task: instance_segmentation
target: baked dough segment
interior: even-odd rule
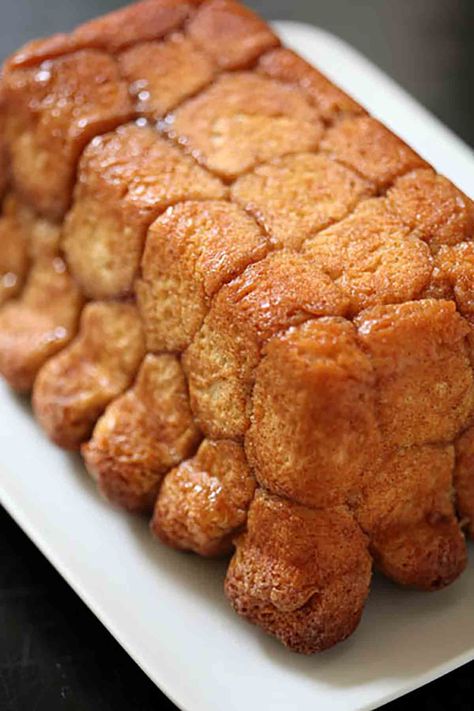
[[[432,443],[450,443],[468,423],[473,411],[474,397],[473,375],[467,349],[468,324],[457,312],[454,302],[428,299],[398,305],[378,306],[364,311],[355,320],[362,345],[370,355],[377,379],[377,407],[379,423],[385,444],[391,447],[404,447]]]
[[[213,85],[179,107],[174,113],[168,116],[164,127],[172,138],[176,140],[202,164],[226,180],[231,180],[262,162],[293,152],[314,150],[318,147],[322,134],[322,126],[317,112],[307,101],[303,92],[281,83],[247,71],[220,75]]]
[[[200,434],[194,422],[189,406],[186,382],[177,356],[166,354],[156,356],[148,354],[143,361],[133,386],[109,405],[95,426],[91,440],[81,448],[87,468],[97,482],[100,490],[109,500],[131,511],[148,512],[152,510],[164,474],[192,454],[200,439]]]
[[[454,450],[452,442],[471,421],[474,401],[473,377],[468,350],[469,325],[457,312],[452,301],[423,300],[369,309],[356,318],[360,342],[370,356],[376,376],[376,409],[385,450],[379,460],[374,459],[364,479],[363,495],[356,513],[362,528],[369,535],[374,560],[384,573],[399,583],[425,589],[436,589],[451,583],[467,565],[465,543],[455,514],[453,494]]]
[[[201,428],[208,437],[219,439],[242,437],[249,425],[250,403],[254,371],[260,359],[261,347],[276,333],[315,317],[335,314],[343,315],[347,309],[346,299],[329,278],[301,255],[279,250],[259,262],[246,268],[242,274],[224,286],[213,299],[211,308],[193,342],[182,358],[189,385],[192,409]]]
[[[5,272],[4,277],[7,287],[15,276],[14,294],[6,292],[8,300],[0,311],[0,372],[13,389],[26,393],[32,388],[37,372],[50,357],[58,352],[74,337],[84,300],[63,259],[59,255],[60,225],[38,215],[12,193],[4,200],[4,213],[0,220],[0,237],[5,240],[2,247],[2,261],[14,268],[13,258],[18,272]]]
[[[350,312],[353,316],[365,308],[379,304],[398,303],[417,298],[429,284],[433,268],[429,247],[410,232],[409,228],[391,210],[383,197],[362,202],[351,215],[307,240],[303,246],[303,253],[335,281],[350,301]]]
[[[222,201],[187,201],[171,207],[154,222],[149,229],[142,261],[142,278],[136,285],[139,308],[143,319],[148,349],[155,352],[163,351],[180,352],[189,346],[208,312],[212,298],[225,283],[243,271],[246,266],[263,258],[270,248],[269,243],[252,219],[236,205]]]
[[[170,205],[186,199],[222,198],[226,191],[219,179],[211,175],[149,126],[129,124],[103,136],[96,137],[86,149],[80,163],[78,180],[71,209],[66,217],[63,233],[62,247],[72,273],[88,296],[95,299],[119,297],[131,292],[139,266],[147,229],[153,220]]]
[[[3,211],[0,217],[0,306],[13,297],[18,295],[22,288],[27,275],[29,265],[28,244],[28,221],[24,213],[14,196],[10,194],[3,200]]]
[[[321,143],[322,150],[353,169],[366,179],[372,181],[378,190],[384,190],[398,177],[417,168],[428,167],[425,161],[400,139],[375,119],[369,116],[357,116],[344,118],[326,132]]]
[[[6,131],[8,147],[11,160],[11,173],[14,190],[36,211],[56,221],[62,218],[70,203],[77,164],[82,150],[95,135],[112,129],[132,117],[133,109],[125,83],[120,77],[116,62],[105,53],[97,50],[82,50],[73,54],[48,61],[37,67],[5,71],[3,79],[5,89],[7,122]]]
[[[75,334],[84,299],[71,277],[63,260],[57,256],[46,255],[38,258],[30,270],[23,290],[18,298],[10,300],[0,310],[0,372],[11,387],[20,392],[27,392],[31,390],[37,373],[46,361],[65,347]]]
[[[176,33],[161,41],[152,41],[136,44],[118,55],[118,63],[122,76],[130,83],[130,92],[135,98],[135,111],[151,120],[158,120],[184,100],[209,84],[216,74],[217,69],[213,61],[193,44],[191,40],[182,34]]]
[[[427,242],[435,254],[441,246],[453,246],[465,240],[474,239],[474,203],[446,178],[437,174],[430,168],[426,168],[413,171],[397,179],[388,191],[387,198],[392,208],[398,215],[419,237]]]
[[[434,268],[432,278],[426,290],[427,296],[433,296],[439,298],[454,299],[460,313],[472,322],[474,315],[474,301],[473,297],[474,271],[474,242],[470,241],[449,245],[441,246],[436,253],[434,259]]]
[[[363,476],[370,463],[379,456],[381,444],[378,434],[374,392],[375,379],[370,358],[361,350],[354,325],[342,318],[321,318],[306,322],[272,338],[263,349],[263,357],[256,370],[252,402],[251,425],[245,436],[245,447],[249,462],[259,484],[273,493],[313,508],[331,507],[357,501],[360,494]]]
[[[44,365],[36,379],[33,394],[33,407],[37,419],[51,439],[64,448],[75,449],[90,436],[95,423],[107,405],[131,385],[144,355],[144,340],[140,319],[136,308],[133,304],[108,302],[90,302],[82,311],[78,335],[70,345]]]
[[[35,66],[45,61],[83,49],[100,49],[111,53],[115,53],[135,43],[158,39],[180,27],[202,0],[142,0],[89,21],[79,26],[70,34],[57,34],[45,39],[34,40],[23,47],[7,60],[7,68]]]
[[[375,460],[365,473],[361,501],[357,509],[357,518],[362,528],[370,538],[370,549],[376,566],[386,575],[399,584],[427,590],[438,589],[449,584],[460,575],[466,566],[467,556],[465,541],[455,514],[453,492],[454,449],[452,445],[426,445],[408,447],[386,453],[379,462]]]
[[[245,525],[248,509],[255,491],[255,480],[250,470],[242,447],[237,443],[227,440],[214,441],[205,439],[194,457],[182,463],[166,475],[158,496],[151,525],[153,531],[162,541],[179,549],[190,550],[205,556],[213,556],[227,554],[233,550],[233,537]]]
[[[460,520],[460,526],[466,530],[467,534],[474,538],[474,427],[471,425],[455,442],[456,458],[456,462],[454,474],[454,480],[457,510]]]
[[[194,42],[216,62],[219,67],[225,70],[247,68],[265,51],[279,44],[279,39],[262,19],[248,8],[233,0],[205,0],[188,23],[187,32]]]
[[[366,113],[365,109],[322,74],[314,67],[309,64],[291,50],[283,47],[271,50],[261,57],[257,66],[257,71],[269,77],[297,87],[305,93],[310,101],[315,107],[323,120],[328,123],[332,123],[338,118],[345,115],[357,115]]]
[[[359,177],[356,173],[326,156],[312,153],[299,153],[276,159],[272,162],[259,165],[251,172],[239,178],[233,185],[231,191],[231,198],[254,216],[274,242],[281,247],[299,250],[304,240],[329,225],[340,220],[362,200],[370,196],[374,191],[370,183]]]
[[[236,552],[229,566],[225,586],[226,593],[234,609],[252,623],[257,624],[295,651],[308,654],[323,650],[348,637],[355,629],[360,619],[369,590],[371,575],[371,560],[367,547],[367,540],[350,511],[344,506],[318,510],[310,509],[259,489],[250,508],[246,532],[236,540]]]

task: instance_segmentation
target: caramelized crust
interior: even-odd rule
[[[144,340],[140,321],[136,308],[130,304],[95,302],[85,306],[82,313],[79,333],[75,340],[59,354],[47,362],[38,375],[33,392],[33,405],[36,417],[50,438],[62,447],[74,450],[89,437],[96,421],[109,403],[129,387],[135,376],[144,355]]]
[[[92,438],[81,450],[88,470],[96,480],[101,491],[109,500],[131,511],[148,512],[152,510],[162,478],[167,471],[191,455],[200,438],[189,407],[186,382],[178,359],[170,354],[155,356],[148,354],[143,362],[133,387],[110,404],[95,426]]]
[[[193,551],[203,556],[214,556],[229,553],[232,549],[232,539],[237,531],[245,524],[248,508],[255,492],[255,481],[249,469],[244,452],[239,444],[226,440],[215,441],[204,440],[195,457],[182,463],[165,476],[156,505],[151,525],[154,533],[166,543],[180,549]]]
[[[22,288],[27,274],[29,264],[28,251],[28,226],[25,222],[22,211],[12,194],[5,198],[3,205],[3,214],[0,218],[0,306],[11,298],[18,295]]]
[[[454,245],[465,240],[474,239],[474,205],[472,201],[444,177],[436,174],[432,169],[427,168],[414,171],[396,180],[393,186],[387,193],[387,197],[392,208],[409,227],[416,232],[417,236],[429,243],[434,252],[442,245]]]
[[[187,28],[188,33],[195,43],[203,49],[222,69],[237,69],[249,67],[264,51],[279,44],[279,40],[266,23],[248,8],[232,0],[206,0],[197,11],[190,21]]]
[[[377,189],[382,190],[386,188],[398,177],[412,170],[426,166],[425,162],[410,148],[402,141],[374,118],[367,116],[358,116],[344,119],[328,130],[321,143],[321,149],[355,170],[365,178],[373,182]]]
[[[157,120],[173,109],[185,99],[204,87],[213,79],[216,69],[212,60],[193,45],[192,41],[181,34],[174,34],[165,40],[141,43],[130,48],[118,57],[120,71],[130,84],[130,92],[135,98],[136,112],[150,119]]]
[[[188,346],[199,329],[208,310],[212,298],[225,283],[243,271],[247,265],[262,258],[269,251],[269,244],[252,219],[236,206],[227,202],[208,201],[198,202],[183,202],[170,208],[154,222],[148,233],[142,264],[143,279],[136,286],[139,305],[145,328],[147,348],[152,351],[182,351]]]
[[[456,496],[456,503],[458,514],[460,518],[460,526],[466,530],[467,534],[474,538],[474,428],[472,425],[455,441],[456,461],[454,476],[454,481]]]
[[[343,319],[323,318],[307,322],[273,338],[264,349],[264,356],[256,371],[251,426],[245,438],[247,456],[259,483],[268,490],[302,504],[318,508],[335,506],[356,500],[360,490],[362,477],[368,465],[378,454],[380,445],[375,412],[374,377],[370,360],[359,347],[354,326]]]
[[[450,445],[425,445],[405,448],[387,456],[367,469],[364,481],[362,502],[357,511],[358,521],[370,538],[370,549],[377,567],[398,583],[428,590],[440,588],[452,582],[465,568],[467,560],[465,542],[456,519],[452,498],[452,482],[454,462],[454,448]]]
[[[251,169],[257,164],[288,153],[317,149],[323,130],[316,111],[307,101],[303,92],[286,85],[250,72],[232,74],[224,74],[208,89],[183,104],[173,115],[169,116],[165,127],[169,134],[185,147],[198,161],[225,179],[230,180]]]
[[[65,347],[75,334],[79,317],[83,303],[83,299],[76,285],[67,271],[64,261],[58,257],[45,256],[37,260],[30,271],[24,289],[19,297],[8,302],[0,311],[0,372],[13,389],[24,392],[31,390],[37,373],[46,361]]]
[[[432,273],[432,262],[428,246],[409,232],[409,228],[396,217],[381,198],[363,202],[350,216],[306,241],[303,252],[322,270],[328,274],[349,298],[351,314],[356,314],[365,308],[379,304],[398,303],[417,298],[428,284]]]
[[[98,299],[116,297],[130,292],[140,263],[147,228],[156,217],[170,205],[185,199],[222,198],[226,190],[218,179],[209,174],[148,126],[130,124],[93,140],[84,153],[80,165],[73,206],[66,218],[62,246],[72,273],[88,296]]]
[[[44,40],[33,40],[8,59],[7,67],[35,66],[46,60],[87,48],[100,49],[114,53],[136,43],[160,38],[182,25],[193,9],[202,0],[143,0],[85,23],[70,34],[57,34]]]
[[[371,357],[377,380],[377,406],[380,425],[385,445],[406,447],[436,442],[450,443],[468,421],[473,408],[473,377],[467,351],[466,339],[469,329],[467,324],[456,311],[454,302],[424,300],[397,305],[374,307],[363,312],[356,320],[361,343]]]
[[[253,215],[273,241],[280,246],[298,250],[305,239],[331,224],[340,220],[357,205],[359,201],[372,193],[371,185],[352,171],[325,156],[308,153],[293,154],[256,167],[254,171],[241,177],[234,183],[231,193],[232,199]]]
[[[5,73],[4,80],[7,108],[7,135],[10,154],[13,184],[21,196],[37,211],[53,219],[62,218],[70,202],[77,163],[81,152],[90,139],[99,133],[109,130],[131,117],[133,112],[126,85],[120,78],[116,63],[105,53],[95,50],[84,50],[74,54],[49,61],[38,68],[20,69]]]
[[[192,407],[202,431],[211,438],[233,438],[243,436],[249,424],[249,398],[252,389],[254,369],[258,365],[262,345],[276,333],[314,317],[335,314],[342,315],[346,309],[346,300],[328,277],[301,256],[282,251],[271,254],[257,264],[249,266],[241,275],[222,288],[213,300],[209,313],[196,337],[184,356],[183,363],[189,382]]]
[[[473,285],[474,281],[474,242],[461,242],[457,244],[440,247],[435,256],[433,275],[426,294],[440,298],[454,299],[461,314],[472,321],[474,317]]]
[[[237,549],[228,571],[225,586],[227,596],[237,612],[274,635],[293,650],[308,654],[325,649],[349,636],[358,624],[368,592],[371,578],[371,560],[367,550],[367,541],[350,512],[344,507],[316,510],[309,509],[259,490],[250,508],[246,533],[236,540]]]
[[[297,87],[307,95],[309,101],[314,105],[322,119],[327,122],[332,122],[342,115],[351,115],[366,114],[365,109],[331,82],[325,76],[292,51],[286,48],[278,48],[268,52],[262,56],[257,66],[257,71],[269,77]]]

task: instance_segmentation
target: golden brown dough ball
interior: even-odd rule
[[[204,50],[222,69],[232,69],[245,68],[254,62],[262,52],[278,44],[279,40],[266,23],[248,8],[233,0],[206,0],[200,7],[187,25],[187,32],[194,42]]]
[[[130,386],[144,356],[144,339],[140,320],[136,307],[130,304],[109,302],[91,302],[83,309],[78,336],[71,344],[55,357],[50,359],[41,370],[36,380],[33,395],[33,406],[37,419],[51,439],[64,448],[75,449],[89,437],[96,421],[108,404]]]
[[[191,455],[200,438],[189,407],[186,382],[177,356],[165,354],[157,356],[149,354],[144,359],[133,387],[109,405],[95,427],[92,438],[81,450],[88,470],[96,480],[101,491],[109,500],[131,511],[151,511],[163,476],[172,467]]]
[[[322,318],[304,323],[274,337],[264,348],[264,356],[256,371],[251,424],[245,439],[246,451],[258,482],[272,492],[302,504],[319,508],[357,501],[365,469],[379,454],[380,443],[377,428],[374,391],[375,380],[370,360],[358,345],[354,325],[342,318]]]
[[[155,218],[171,204],[184,199],[221,198],[225,193],[224,186],[150,127],[130,124],[91,141],[81,160],[78,183],[75,192],[73,205],[65,220],[62,246],[72,273],[88,296],[96,299],[117,297],[131,291],[141,258],[147,228]]]
[[[142,0],[97,18],[91,20],[78,27],[71,36],[74,43],[85,46],[98,46],[114,53],[128,46],[142,41],[153,40],[166,35],[183,24],[192,14],[195,7],[199,5],[202,0]]]
[[[365,472],[362,502],[357,511],[358,522],[370,538],[370,549],[376,565],[388,576],[400,584],[412,586],[423,589],[437,589],[450,583],[462,572],[466,564],[466,546],[455,515],[452,493],[454,460],[454,448],[450,445],[424,445],[405,448],[386,456],[379,462],[373,461]]]
[[[443,176],[437,174],[430,168],[413,171],[397,179],[387,194],[387,198],[392,207],[402,220],[415,232],[417,236],[429,243],[434,252],[442,245],[454,245],[467,239],[474,238],[474,205],[472,201]]]
[[[274,242],[280,246],[298,250],[305,239],[331,224],[340,220],[362,200],[372,193],[371,185],[351,170],[325,156],[308,153],[299,153],[257,166],[253,171],[241,177],[234,183],[231,193],[233,199],[254,216]]]
[[[19,297],[8,302],[0,312],[0,372],[14,389],[25,392],[31,390],[37,373],[47,360],[67,345],[76,332],[83,299],[77,286],[69,274],[63,260],[58,257],[45,256],[37,260],[29,272],[24,288]]]
[[[202,324],[213,297],[222,285],[243,271],[246,266],[261,259],[269,250],[270,244],[253,220],[237,206],[223,201],[187,201],[171,207],[153,223],[148,232],[142,263],[142,278],[136,285],[140,311],[143,319],[148,349],[152,351],[182,351],[187,347]]]
[[[8,67],[34,66],[45,60],[86,48],[103,49],[113,54],[135,43],[158,39],[180,27],[192,13],[195,7],[200,4],[201,0],[142,0],[79,25],[71,34],[56,34],[46,39],[34,40],[28,43],[6,61]]]
[[[249,424],[250,396],[253,384],[254,370],[259,361],[261,347],[273,334],[316,316],[345,314],[347,304],[339,289],[315,266],[299,255],[283,251],[279,251],[250,266],[239,276],[224,286],[214,298],[209,312],[200,330],[184,356],[183,363],[189,383],[192,408],[204,433],[212,438],[235,438],[243,435]]]
[[[228,440],[204,440],[193,458],[183,462],[166,475],[158,497],[151,526],[154,533],[168,544],[180,549],[193,551],[201,555],[210,556],[226,554],[232,550],[232,539],[245,523],[249,506],[255,492],[255,480],[249,468],[241,445]]]
[[[213,79],[216,69],[213,61],[197,48],[190,39],[177,33],[164,40],[142,43],[132,46],[118,57],[119,66],[122,74],[130,84],[130,92],[135,98],[136,111],[150,119],[157,120],[173,109],[185,99],[204,87]]]
[[[377,380],[377,409],[384,442],[389,446],[409,446],[434,442],[450,442],[468,423],[473,411],[474,393],[472,369],[469,360],[466,340],[469,330],[468,323],[457,313],[454,302],[429,300],[366,309],[356,320],[361,343],[371,357]]]
[[[284,47],[271,50],[261,57],[257,66],[258,71],[274,79],[296,86],[306,94],[309,100],[315,107],[322,118],[327,122],[331,122],[342,115],[354,115],[367,113],[360,105],[316,69],[292,51]]]
[[[382,190],[387,187],[398,177],[410,171],[427,165],[418,155],[401,140],[375,119],[368,116],[347,117],[339,122],[326,133],[321,143],[321,149],[355,170],[365,178],[373,182],[377,189]]]
[[[70,204],[77,164],[82,150],[95,135],[111,129],[130,118],[133,111],[126,84],[121,79],[115,61],[105,53],[91,49],[49,60],[37,67],[10,70],[4,74],[7,116],[6,132],[10,156],[13,186],[24,200],[36,211],[52,219],[61,219]]]
[[[409,228],[396,217],[383,199],[379,198],[364,202],[348,217],[307,240],[302,251],[321,269],[328,274],[349,298],[351,314],[356,314],[364,308],[381,304],[398,303],[417,298],[428,284],[432,273],[433,267],[430,251],[427,245],[409,232]]]
[[[473,286],[474,282],[474,242],[461,242],[454,245],[441,246],[435,255],[433,276],[427,290],[427,294],[443,298],[454,299],[461,314],[472,321],[474,314]]]
[[[225,587],[227,596],[236,611],[251,622],[260,626],[295,651],[308,654],[323,650],[344,639],[352,633],[360,619],[369,588],[371,576],[371,559],[367,550],[367,540],[347,508],[343,507],[315,510],[304,507],[259,490],[249,511],[247,531],[236,540],[237,549],[228,570]]]
[[[303,93],[289,86],[250,72],[240,72],[221,75],[211,87],[184,103],[167,120],[164,128],[201,163],[227,180],[231,180],[260,163],[285,154],[317,149],[322,133],[322,127],[316,111],[307,101]]]

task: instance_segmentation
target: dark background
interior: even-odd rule
[[[175,709],[140,670],[76,596],[0,507],[0,711],[155,711],[158,707]],[[247,3],[269,19],[288,19],[311,22],[335,33],[359,49],[396,80],[470,145],[474,144],[474,55],[473,50],[474,0],[255,0]],[[0,59],[30,38],[72,28],[77,22],[127,3],[113,0],[0,0]],[[412,702],[419,711],[472,710],[474,706],[474,667],[472,663],[386,707],[386,711],[403,711]]]

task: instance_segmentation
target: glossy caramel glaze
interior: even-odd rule
[[[230,440],[213,441],[205,439],[194,457],[185,461],[166,475],[157,500],[151,526],[154,533],[163,541],[177,548],[194,551],[200,555],[213,556],[232,552],[234,535],[246,524],[247,512],[255,491],[256,483],[247,462],[242,446]]]
[[[144,343],[143,332],[137,310],[133,305],[108,302],[90,302],[83,310],[78,334],[75,340],[64,350],[45,364],[35,382],[33,397],[33,405],[36,416],[53,441],[66,448],[75,449],[89,437],[95,422],[106,406],[126,389],[131,384],[144,354]]]
[[[132,511],[150,511],[153,507],[164,474],[192,453],[200,438],[200,433],[194,422],[189,404],[185,379],[178,358],[168,354],[157,356],[148,354],[143,361],[133,387],[111,403],[95,426],[91,440],[81,449],[86,465],[104,495],[112,501]]]

